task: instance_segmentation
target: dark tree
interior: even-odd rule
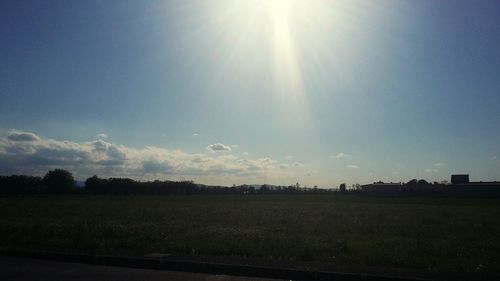
[[[341,185],[340,183],[339,190],[341,192],[346,192],[346,185],[347,184],[343,183]]]
[[[249,186],[248,191],[249,194],[254,194],[255,192],[255,187],[253,186]]]
[[[408,181],[407,185],[415,185],[419,182],[418,181],[417,179],[413,179],[409,181]]]
[[[44,189],[43,181],[41,177],[28,176],[24,175],[13,175],[9,176],[0,176],[0,195],[9,195],[32,194],[39,194],[43,193]]]
[[[429,184],[426,180],[422,179],[421,179],[416,182],[420,185],[428,185]]]
[[[70,191],[74,188],[75,184],[75,180],[70,172],[62,169],[56,169],[50,171],[44,176],[43,181],[47,187],[49,192],[57,194],[65,193]]]
[[[87,180],[85,182],[85,189],[89,192],[95,195],[101,191],[103,184],[103,180],[97,177],[97,175],[94,175],[94,176],[87,178]]]

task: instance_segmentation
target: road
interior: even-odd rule
[[[0,280],[5,281],[29,281],[33,280],[42,281],[110,281],[116,280],[123,281],[163,281],[170,280],[197,281],[225,281],[229,280],[242,281],[279,281],[276,279],[270,279],[204,274],[157,270],[127,268],[108,266],[103,266],[61,262],[13,257],[0,256]]]

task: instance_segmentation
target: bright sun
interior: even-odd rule
[[[314,87],[317,72],[321,73],[322,61],[319,57],[325,58],[323,54],[327,53],[338,62],[342,60],[341,56],[332,53],[331,48],[336,46],[328,43],[335,42],[341,38],[345,26],[353,29],[347,8],[352,7],[350,2],[318,0],[218,0],[213,4],[206,4],[209,10],[210,27],[203,31],[209,39],[216,38],[217,43],[223,51],[225,61],[218,61],[217,67],[219,75],[212,80],[224,79],[229,76],[234,77],[232,81],[239,81],[245,85],[249,79],[259,79],[264,82],[260,84],[251,84],[266,90],[260,92],[270,92],[274,103],[288,119],[295,118],[293,122],[308,123],[308,89]],[[258,96],[260,90],[248,91]],[[245,75],[238,75],[239,71]]]

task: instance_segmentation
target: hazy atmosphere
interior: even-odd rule
[[[42,175],[54,168],[69,169],[79,181],[95,174],[104,177],[129,177],[141,180],[161,179],[190,180],[207,184],[299,184],[332,188],[340,183],[367,183],[379,180],[400,182],[419,177],[432,181],[449,180],[450,174],[467,173],[474,180],[499,180],[500,173],[500,1],[322,1],[318,0],[110,1],[4,1],[0,1],[0,174]]]

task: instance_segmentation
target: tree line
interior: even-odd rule
[[[286,186],[265,185],[234,185],[230,187],[226,186],[210,186],[201,184],[197,184],[192,181],[172,181],[168,180],[162,181],[158,180],[152,181],[139,181],[128,178],[100,178],[95,175],[86,179],[85,183],[83,187],[78,187],[71,172],[61,169],[57,169],[47,172],[44,177],[22,175],[0,176],[0,196],[7,196],[30,195],[49,195],[78,194],[101,195],[180,195],[203,194],[310,194],[323,194],[332,192],[332,190],[320,189],[316,187],[310,188],[306,187],[302,187],[298,184]]]
[[[74,178],[70,172],[60,169],[55,169],[46,173],[44,177],[22,175],[0,176],[0,195],[6,196],[11,195],[27,195],[34,194],[32,195],[51,194],[62,194],[76,192],[77,190]]]

